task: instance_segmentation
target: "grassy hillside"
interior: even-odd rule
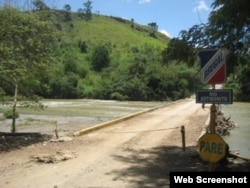
[[[76,89],[78,94],[72,96],[79,96],[79,92],[85,94],[80,94],[80,97],[87,97],[91,98],[100,97],[97,93],[100,89],[100,85],[102,86],[106,84],[110,85],[115,80],[119,80],[121,75],[129,74],[127,69],[140,59],[139,61],[154,61],[159,63],[163,49],[167,47],[167,44],[170,39],[162,33],[155,31],[152,27],[138,24],[131,21],[116,17],[111,17],[93,14],[91,20],[87,21],[84,19],[79,17],[77,13],[70,13],[63,11],[50,11],[49,18],[52,19],[60,35],[60,46],[56,54],[56,58],[58,59],[58,63],[55,67],[50,80],[56,82],[54,87],[61,87],[67,88],[64,84],[70,80],[77,79],[77,82],[74,89],[70,87],[70,91]],[[108,48],[110,61],[109,66],[99,72],[94,71],[91,66],[91,58],[95,49],[98,45],[103,45]],[[80,42],[86,44],[86,51],[81,51],[79,46]],[[49,94],[48,97],[52,97],[59,92],[52,91],[53,94]],[[59,95],[58,98],[64,98],[66,95]],[[57,84],[62,81],[63,83],[58,86]],[[68,83],[68,85],[75,85],[72,83]],[[56,89],[50,88],[51,91]]]
[[[93,15],[91,20],[87,21],[78,17],[76,13],[71,15],[72,21],[64,21],[61,19],[60,23],[63,27],[64,39],[69,42],[77,43],[79,39],[86,40],[88,44],[109,43],[116,47],[118,49],[124,50],[134,46],[141,46],[147,43],[151,45],[158,46],[164,48],[169,40],[169,38],[162,34],[156,31],[156,37],[154,38],[149,36],[153,29],[148,26],[143,26],[121,18],[110,17],[98,15]]]
[[[167,46],[170,39],[163,34],[146,25],[141,25],[130,20],[126,20],[118,17],[112,17],[93,14],[91,19],[87,21],[76,13],[71,13],[64,11],[50,11],[50,17],[53,21],[60,34],[59,42],[60,46],[55,54],[58,61],[57,65],[53,67],[52,73],[46,81],[46,86],[40,94],[47,98],[93,98],[106,99],[129,100],[163,100],[176,99],[188,96],[194,91],[195,83],[198,78],[197,69],[188,68],[186,64],[176,64],[176,62],[163,63],[162,56],[163,51]],[[108,63],[97,71],[93,66],[93,57],[100,46],[102,51],[97,53],[98,58],[103,64],[102,59],[107,59]],[[80,44],[84,44],[84,50],[81,49]],[[106,52],[108,57],[105,57],[105,53],[102,50]]]
[[[81,18],[75,13],[71,13],[70,16],[71,20],[65,20],[65,11],[57,11],[54,15],[54,21],[62,36],[61,47],[58,56],[61,60],[65,60],[65,56],[69,56],[70,52],[70,59],[76,59],[77,62],[89,62],[89,58],[94,48],[99,45],[104,44],[109,46],[111,59],[112,62],[116,61],[118,64],[126,62],[128,58],[130,58],[131,53],[136,50],[138,51],[146,46],[152,47],[161,51],[166,48],[167,44],[170,39],[168,37],[161,33],[153,30],[151,27],[142,25],[120,18],[114,17],[110,17],[99,15],[93,15],[91,20],[87,21]],[[79,49],[79,42],[85,42],[87,46],[87,53],[81,53]],[[153,32],[153,37],[151,36]]]
[[[29,80],[25,80],[30,89],[34,89],[34,93],[45,98],[72,99],[81,98],[144,101],[163,100],[174,100],[190,96],[194,91],[198,79],[197,67],[188,67],[187,62],[178,62],[174,60],[164,61],[163,54],[170,40],[167,36],[155,30],[153,26],[141,25],[131,20],[127,20],[117,17],[104,16],[94,14],[88,21],[84,15],[60,10],[49,10],[35,11],[32,13],[40,15],[41,23],[45,22],[53,23],[52,27],[55,27],[58,34],[54,38],[58,43],[57,49],[53,49],[53,64],[49,68],[49,72],[44,77],[40,76],[35,88]],[[27,12],[22,13],[27,15]]]

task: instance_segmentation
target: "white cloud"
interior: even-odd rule
[[[194,12],[199,11],[210,11],[210,8],[209,7],[204,0],[202,0],[198,2],[196,6],[193,10]]]
[[[139,4],[150,3],[152,1],[150,0],[139,0],[139,2],[138,0]]]
[[[173,38],[170,33],[163,29],[158,31],[170,38]]]

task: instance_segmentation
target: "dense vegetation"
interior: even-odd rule
[[[91,1],[84,2],[84,9],[79,8],[78,12],[71,12],[70,5],[65,5],[64,10],[57,10],[51,9],[41,1],[37,0],[33,2],[36,7],[31,11],[21,11],[10,7],[2,6],[0,10],[3,27],[1,27],[1,39],[0,90],[1,96],[13,96],[16,88],[19,92],[19,96],[28,97],[40,96],[46,98],[88,98],[130,100],[174,100],[190,96],[199,88],[204,87],[200,82],[198,52],[206,48],[226,48],[230,50],[228,62],[228,78],[227,87],[234,88],[235,100],[250,100],[247,94],[250,90],[249,83],[249,28],[249,12],[244,9],[250,3],[245,0],[235,2],[218,0],[213,5],[215,10],[210,14],[209,23],[194,26],[187,31],[180,31],[180,38],[170,39],[157,31],[157,25],[154,21],[146,26],[135,23],[133,19],[127,20],[118,17],[104,16],[91,13]],[[20,25],[21,21],[25,23],[26,17],[33,17],[38,19],[40,26],[46,23],[50,25],[49,32],[45,32],[47,42],[35,43],[38,33],[29,34],[28,40],[26,30],[33,30],[29,23]],[[12,35],[19,35],[18,41],[9,35],[7,39],[5,35],[13,31]],[[49,38],[57,43],[57,47],[48,43]],[[12,16],[5,16],[7,9],[12,11]],[[16,15],[21,15],[20,20],[14,19]],[[235,13],[238,17],[232,16],[231,12]],[[15,82],[18,74],[18,86]],[[51,46],[45,49],[43,45]],[[38,75],[39,70],[44,74]],[[40,62],[49,62],[46,65]],[[43,55],[47,53],[47,58]]]
[[[54,49],[53,62],[48,66],[49,70],[46,76],[40,76],[36,78],[38,85],[33,84],[34,78],[25,81],[25,85],[30,85],[28,95],[27,88],[20,85],[19,90],[20,97],[35,94],[47,98],[91,98],[106,99],[129,100],[173,100],[189,96],[194,93],[195,89],[199,83],[199,75],[197,62],[192,66],[188,66],[185,61],[180,62],[174,61],[164,62],[162,52],[167,46],[170,39],[164,35],[156,31],[154,27],[136,24],[133,20],[129,21],[121,18],[104,16],[93,14],[90,19],[86,19],[79,12],[75,13],[64,10],[33,10],[32,15],[41,17],[52,24],[57,33],[56,38],[58,42],[58,46]],[[13,95],[13,91],[12,86],[1,77],[1,88],[5,95]],[[31,13],[16,10],[16,14],[31,15]],[[13,20],[6,20],[13,26],[16,24]],[[2,7],[1,12],[5,11],[7,7]]]
[[[31,105],[25,101],[38,101],[40,97],[47,98],[73,99],[84,98],[149,101],[174,100],[191,96],[198,89],[209,86],[201,84],[200,80],[198,52],[205,49],[226,48],[229,52],[227,59],[227,78],[226,87],[233,89],[234,101],[250,101],[250,60],[249,55],[250,35],[250,13],[248,9],[250,1],[246,0],[235,1],[221,0],[215,0],[212,6],[213,10],[210,15],[208,23],[193,26],[188,30],[180,31],[180,38],[170,39],[157,31],[158,27],[156,21],[145,26],[137,24],[134,19],[128,20],[117,17],[105,16],[92,13],[92,1],[83,2],[84,8],[79,8],[77,12],[72,12],[69,4],[65,5],[63,10],[52,9],[41,0],[34,0],[32,9],[21,10],[12,6],[11,3],[1,5],[0,10],[0,98],[2,102],[7,98],[13,96],[13,110],[8,112],[8,116],[13,118],[12,132],[15,132],[16,107],[18,100],[24,101],[24,105]]]
[[[238,0],[240,1],[232,0],[231,1],[225,0],[215,0],[212,6],[213,10],[210,14],[208,23],[204,24],[196,25],[192,26],[189,30],[184,30],[180,32],[181,36],[181,41],[185,41],[189,46],[196,49],[196,50],[208,48],[214,49],[217,48],[223,48],[228,49],[230,53],[227,58],[227,72],[228,76],[227,78],[226,87],[233,89],[234,101],[250,101],[250,56],[250,12],[248,7],[250,6],[250,1],[246,0]]]

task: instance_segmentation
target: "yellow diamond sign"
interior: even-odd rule
[[[201,158],[205,161],[215,163],[219,161],[225,157],[227,152],[228,146],[221,136],[217,134],[213,134],[207,133],[205,134],[199,138],[198,143],[198,151]]]

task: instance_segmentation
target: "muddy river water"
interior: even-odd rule
[[[222,105],[222,110],[224,113],[225,117],[231,117],[231,119],[237,126],[237,127],[230,131],[230,135],[226,136],[223,137],[225,141],[229,144],[230,150],[238,152],[240,156],[250,159],[250,103],[233,102],[235,103],[228,105]]]
[[[21,111],[20,116],[17,121],[17,128],[18,132],[24,132],[29,131],[46,133],[54,131],[55,126],[55,122],[57,122],[58,128],[61,129],[61,132],[65,131],[72,132],[106,121],[130,114],[139,111],[153,108],[157,106],[166,105],[166,102],[136,102],[93,100],[87,100],[84,99],[80,100],[46,100],[41,102],[48,107],[43,111]],[[230,135],[223,137],[230,147],[230,151],[236,151],[243,157],[250,159],[250,108],[250,103],[246,103],[234,102],[233,104],[225,105],[221,105],[225,117],[231,117],[231,120],[234,121],[237,127],[230,131]],[[0,131],[10,131],[11,120],[4,120],[3,117],[0,121]],[[0,106],[0,116],[2,116],[1,112],[3,107]]]
[[[41,103],[45,106],[44,110],[24,108],[18,107],[19,116],[16,122],[16,132],[31,132],[50,133],[54,132],[56,127],[62,133],[72,133],[91,126],[104,122],[125,116],[136,112],[150,109],[159,106],[167,104],[167,102],[156,102],[124,101],[102,100],[80,99],[70,100],[42,100]],[[11,106],[0,105],[0,132],[9,132],[11,129],[12,119],[3,119],[3,113],[6,108],[10,108]]]

